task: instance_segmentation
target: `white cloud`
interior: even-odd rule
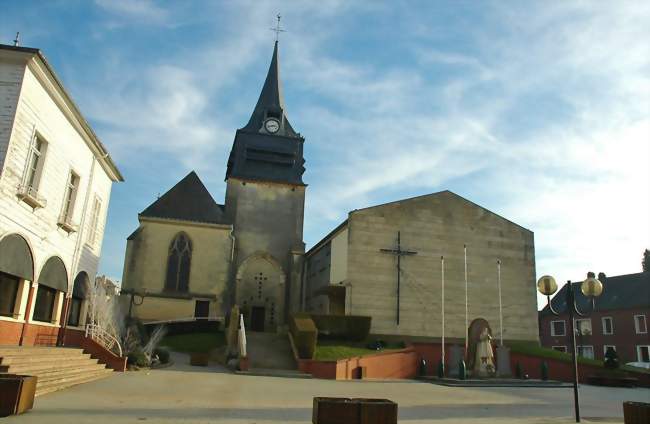
[[[169,16],[168,12],[164,8],[160,7],[150,0],[95,0],[95,4],[107,11],[115,15],[129,19],[133,19],[151,23],[162,23],[166,22]]]

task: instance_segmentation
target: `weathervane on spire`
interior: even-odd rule
[[[281,16],[279,13],[277,16],[277,23],[275,28],[271,28],[270,30],[275,32],[276,34],[276,40],[274,41],[278,42],[279,38],[279,34],[282,32],[285,32],[285,30],[281,29],[280,24]]]

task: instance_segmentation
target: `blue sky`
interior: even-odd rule
[[[137,214],[191,170],[196,170],[217,201],[223,202],[225,164],[236,129],[246,124],[259,93],[272,53],[274,16],[280,11],[286,32],[281,35],[280,58],[285,98],[292,125],[305,136],[307,198],[304,240],[311,246],[345,218],[351,209],[446,189],[451,190],[535,232],[538,275],[551,274],[559,281],[582,278],[589,269],[611,275],[638,272],[643,249],[650,247],[650,25],[650,7],[647,2],[559,1],[285,2],[239,1],[235,2],[119,0],[1,1],[0,40],[9,44],[19,30],[22,45],[41,48],[125,175],[127,182],[114,185],[100,271],[121,280],[125,239],[137,226]]]

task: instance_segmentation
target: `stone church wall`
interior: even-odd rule
[[[232,245],[230,237],[230,226],[146,218],[141,218],[141,225],[133,240],[128,240],[123,281],[123,289],[134,289],[139,292],[146,290],[150,295],[146,297],[142,305],[135,307],[135,315],[144,320],[167,320],[194,317],[195,300],[210,300],[210,317],[224,316],[223,302],[230,273],[230,258]],[[156,296],[165,295],[164,289],[169,248],[172,241],[179,232],[186,232],[192,243],[192,258],[190,268],[188,299]]]
[[[299,296],[290,296],[290,292],[299,293],[300,287],[300,274],[291,269],[292,251],[304,252],[303,233],[305,186],[240,180],[235,178],[230,178],[227,183],[226,202],[226,213],[235,227],[237,269],[249,257],[263,253],[271,255],[281,266],[287,278],[284,299],[277,301],[288,306],[288,310],[297,310],[299,306]]]
[[[441,337],[441,255],[445,257],[445,329],[447,338],[465,339],[465,305],[463,244],[467,244],[468,252],[469,322],[480,317],[488,320],[496,338],[499,332],[496,259],[502,260],[501,276],[504,326],[504,338],[515,340],[538,340],[534,247],[533,233],[450,192],[444,192],[351,212],[349,218],[349,238],[348,279],[351,286],[348,300],[351,314],[373,316],[371,333],[430,337],[434,339]],[[396,257],[379,249],[396,247],[397,231],[401,231],[402,248],[417,251],[417,255],[402,257],[400,325],[396,326],[396,292],[397,280]]]
[[[330,240],[314,252],[310,252],[305,270],[307,283],[306,288],[307,310],[316,313],[326,314],[329,308],[327,295],[318,293],[325,287],[330,284],[331,264],[331,257],[332,245]]]

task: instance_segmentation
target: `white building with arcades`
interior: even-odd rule
[[[0,45],[0,344],[54,344],[61,341],[64,328],[83,329],[89,283],[95,281],[100,254],[112,184],[124,180],[106,149],[99,140],[67,92],[40,50],[31,48]]]

